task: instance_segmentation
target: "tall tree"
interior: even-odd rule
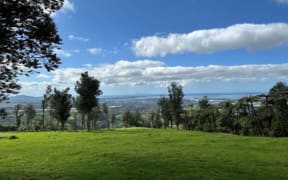
[[[48,85],[46,89],[45,94],[44,93],[43,98],[41,102],[42,114],[42,123],[41,121],[42,128],[44,128],[45,120],[45,114],[46,110],[49,106],[49,102],[50,96],[52,92],[52,90],[51,85]]]
[[[70,115],[70,110],[72,107],[72,95],[68,93],[69,89],[69,88],[64,89],[66,90],[60,91],[55,88],[50,100],[50,106],[52,114],[52,116],[58,120],[61,124],[61,129],[64,130],[64,126]]]
[[[58,67],[60,60],[55,53],[55,49],[59,49],[59,45],[61,44],[61,40],[57,32],[56,26],[51,15],[61,8],[64,0],[23,0],[19,1],[15,0],[1,0],[0,3],[0,79],[0,100],[7,99],[8,95],[18,93],[20,86],[17,82],[17,77],[24,74],[28,75],[36,71],[35,70],[44,66],[46,70],[51,71]]]
[[[31,129],[32,124],[32,120],[35,116],[36,115],[36,111],[33,105],[31,104],[26,104],[28,105],[24,106],[24,112],[26,116],[26,125],[28,129]]]
[[[101,95],[102,93],[103,92],[99,89],[100,85],[100,81],[91,76],[89,76],[88,72],[85,72],[81,74],[81,76],[80,81],[77,81],[76,83],[75,90],[78,94],[79,95],[77,98],[77,106],[78,111],[84,115],[84,119],[86,115],[87,123],[87,130],[90,130],[90,124],[91,126],[90,119],[88,118],[89,112],[90,114],[93,108],[94,107],[99,106],[98,104],[98,100],[97,96]]]
[[[108,114],[109,112],[108,107],[106,102],[102,104],[102,111],[104,115],[106,122],[106,127],[107,129],[111,127],[110,126],[109,123],[110,125],[109,120]]]
[[[21,123],[21,117],[24,115],[23,110],[21,113],[22,107],[22,105],[18,104],[16,104],[14,108],[14,112],[13,110],[15,119],[16,122],[16,125],[17,129],[20,127]]]
[[[153,110],[149,112],[148,117],[148,121],[150,124],[150,128],[154,128],[155,126],[155,110],[154,112]]]
[[[168,87],[169,97],[170,102],[171,110],[177,129],[179,129],[179,126],[181,122],[181,113],[183,112],[183,108],[182,107],[184,94],[182,88],[182,86],[177,84],[178,83],[172,82],[170,86]]]
[[[110,115],[111,123],[111,128],[113,128],[116,120],[116,114],[112,112]]]
[[[164,121],[164,128],[167,128],[169,125],[169,121],[170,123],[171,128],[173,127],[172,114],[170,108],[171,110],[170,102],[169,98],[167,98],[163,96],[163,97],[160,98],[157,103],[160,108],[160,110],[162,117]]]

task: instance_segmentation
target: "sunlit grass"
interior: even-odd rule
[[[0,179],[119,179],[235,179],[288,179],[288,138],[269,138],[234,136],[234,135],[184,131],[156,129],[121,129],[105,131],[87,132],[46,132],[24,133],[0,133]],[[18,139],[8,139],[12,135],[16,135]]]

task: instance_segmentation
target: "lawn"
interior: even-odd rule
[[[201,132],[154,129],[133,129],[123,129],[88,132],[51,132],[17,133],[0,133],[0,179],[102,179],[175,179],[179,180],[190,179],[288,179],[288,138],[248,137],[217,133],[205,133]],[[13,135],[17,136],[19,139],[8,139]]]

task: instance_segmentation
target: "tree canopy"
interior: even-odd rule
[[[19,76],[24,74],[28,76],[39,68],[45,67],[46,70],[50,71],[56,69],[60,63],[60,60],[55,53],[55,49],[59,49],[59,45],[61,44],[61,39],[57,32],[56,26],[51,16],[54,13],[61,8],[64,0],[1,0],[0,3],[0,79],[0,100],[7,99],[9,94],[16,94],[19,90],[21,88],[17,80]]]
[[[182,86],[177,84],[178,83],[172,82],[170,86],[168,88],[169,97],[171,109],[172,114],[176,124],[177,128],[178,129],[179,129],[179,125],[181,121],[181,114],[183,111],[183,106],[182,108],[184,94],[182,88]]]
[[[58,120],[61,124],[61,128],[63,131],[64,127],[64,126],[70,115],[70,110],[72,107],[72,95],[68,93],[69,89],[69,88],[64,89],[66,90],[60,91],[56,89],[55,88],[53,94],[51,94],[50,104],[52,113],[52,116]]]
[[[78,94],[79,95],[76,100],[76,108],[77,108],[79,112],[83,114],[83,119],[86,115],[87,118],[90,113],[91,113],[93,108],[99,106],[98,104],[98,100],[97,96],[101,95],[102,93],[103,92],[99,89],[100,87],[100,81],[91,76],[89,76],[88,72],[85,72],[81,74],[81,76],[80,81],[77,81],[76,83],[75,90]],[[87,129],[90,130],[90,120],[88,117],[87,122]]]

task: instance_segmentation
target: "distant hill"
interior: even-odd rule
[[[41,103],[42,97],[37,97],[22,95],[19,95],[11,97],[10,98],[8,101],[0,103],[0,107],[14,107],[15,104],[32,104],[36,107],[40,107],[41,105]]]

